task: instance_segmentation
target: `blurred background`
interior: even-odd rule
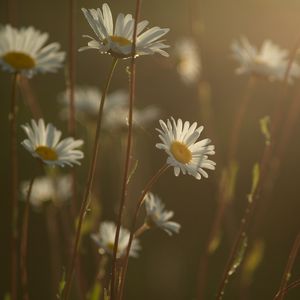
[[[223,1],[211,0],[163,1],[142,1],[141,19],[150,20],[150,26],[167,27],[171,29],[166,38],[171,58],[163,58],[158,55],[141,57],[137,61],[137,79],[136,108],[142,108],[153,105],[159,108],[160,116],[152,122],[135,130],[133,159],[138,160],[138,167],[131,181],[129,199],[125,214],[124,225],[129,227],[136,199],[147,181],[166,160],[166,154],[156,149],[158,120],[172,116],[204,125],[203,137],[210,137],[216,146],[217,171],[209,173],[209,178],[198,181],[190,176],[175,177],[170,169],[154,187],[153,192],[159,195],[166,204],[167,208],[175,212],[175,220],[183,226],[180,234],[170,237],[158,229],[147,232],[141,237],[142,250],[138,259],[131,259],[126,284],[126,299],[163,300],[214,299],[245,207],[251,186],[253,165],[261,159],[265,143],[259,124],[260,118],[271,114],[280,97],[286,96],[282,124],[287,121],[289,108],[293,100],[299,96],[299,79],[284,92],[281,83],[260,80],[251,93],[251,100],[243,121],[237,155],[239,168],[234,199],[228,204],[224,218],[219,229],[219,243],[208,257],[205,279],[205,289],[201,287],[203,283],[203,264],[210,230],[218,208],[218,191],[222,170],[226,162],[229,138],[235,113],[246,92],[248,77],[235,75],[237,64],[231,57],[230,45],[233,40],[245,34],[254,45],[260,46],[267,37],[284,48],[292,49],[300,35],[300,2],[296,0],[229,0]],[[274,299],[293,243],[300,228],[299,210],[300,144],[299,140],[300,124],[296,116],[291,139],[286,145],[278,176],[267,183],[265,197],[259,198],[250,232],[246,258],[252,254],[254,272],[248,275],[243,264],[232,277],[226,288],[224,299]],[[29,238],[29,288],[32,299],[55,299],[59,279],[70,255],[66,240],[71,238],[63,225],[70,216],[68,203],[51,210],[49,205],[37,211],[32,208]],[[109,132],[102,136],[103,149],[94,189],[95,204],[101,212],[90,230],[94,233],[98,228],[100,220],[115,220],[120,197],[126,130]],[[11,76],[1,71],[0,76],[2,146],[1,150],[0,253],[0,299],[4,299],[4,295],[9,289],[9,196],[9,149],[8,116],[11,86]],[[63,50],[68,50],[68,1],[21,1],[10,2],[18,26],[32,26],[50,35],[49,42],[59,41]],[[67,122],[60,118],[61,106],[56,97],[66,89],[66,70],[61,70],[56,74],[36,75],[29,83],[31,92],[37,100],[46,121],[51,122],[67,135]],[[76,52],[76,84],[103,87],[112,58],[92,50],[80,53]],[[201,72],[198,80],[190,85],[183,82],[178,72],[178,59],[173,48],[181,38],[192,38],[198,46],[201,59]],[[97,269],[95,258],[99,259],[96,246],[86,233],[81,250],[83,284],[86,289],[91,288]],[[81,121],[77,123],[77,137],[85,140],[84,148],[85,158],[81,167],[76,167],[78,182],[78,194],[82,196],[91,151],[90,136],[93,131]],[[93,34],[80,9],[101,7],[102,1],[76,1],[76,49],[86,44],[83,34]],[[121,61],[118,66],[109,91],[128,88],[128,75],[126,68],[130,61]],[[19,146],[19,181],[28,180],[32,174],[32,158]],[[135,1],[108,1],[114,16],[119,12],[134,13]],[[18,125],[29,121],[32,116],[23,94],[19,93]],[[2,24],[8,24],[8,1],[0,1],[0,19]],[[50,235],[52,218],[58,219],[56,231],[59,235],[54,247]],[[300,277],[300,259],[296,259],[291,281]],[[286,299],[300,299],[300,289],[296,288],[286,295]],[[55,274],[53,270],[53,250],[58,257],[54,258],[59,267]],[[25,137],[20,129],[17,136],[20,143]],[[78,288],[78,277],[74,282],[74,291]]]

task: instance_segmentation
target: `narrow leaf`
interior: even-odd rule
[[[260,168],[258,163],[256,163],[253,168],[252,173],[252,184],[250,194],[249,193],[248,198],[249,202],[252,202],[253,198],[253,196],[257,188],[259,182],[260,176]]]
[[[270,123],[271,121],[269,116],[266,116],[260,119],[260,128],[262,133],[265,138],[265,141],[266,145],[270,145],[271,139],[270,127]]]
[[[62,276],[60,281],[58,287],[57,299],[62,299],[63,290],[64,290],[66,283],[66,274],[65,269],[63,269]]]
[[[88,300],[99,300],[101,295],[102,290],[102,286],[101,286],[100,282],[96,281],[94,285],[88,296]]]
[[[238,251],[236,256],[228,273],[229,276],[233,275],[236,271],[240,265],[244,257],[248,243],[248,239],[245,233],[244,232],[242,239],[242,240],[240,244],[239,251]]]
[[[127,179],[127,185],[128,185],[130,181],[132,176],[133,176],[137,169],[138,165],[138,160],[136,160],[133,166]]]

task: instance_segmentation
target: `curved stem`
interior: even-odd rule
[[[300,92],[298,91],[296,95],[293,99],[288,110],[287,114],[284,119],[284,123],[274,151],[270,164],[272,167],[268,174],[267,173],[268,178],[267,180],[273,184],[278,176],[283,159],[294,129],[299,116],[300,110]],[[291,51],[291,55],[288,64],[283,83],[283,88],[284,88],[281,100],[282,104],[277,106],[278,115],[283,112],[283,108],[286,104],[287,92],[287,81],[292,64],[295,60],[297,51],[300,46],[300,38],[299,38]],[[256,218],[254,232],[256,232],[261,222],[264,218],[265,213],[267,212],[272,188],[264,189],[264,196],[266,200],[263,204],[259,214]],[[282,118],[277,116],[273,119],[271,119],[272,133],[275,134],[275,129],[272,128],[279,128],[279,120]]]
[[[74,274],[76,262],[77,259],[83,222],[88,207],[89,201],[89,197],[94,177],[95,170],[99,147],[99,137],[101,129],[102,117],[105,99],[108,91],[114,70],[117,64],[118,59],[114,59],[112,63],[111,67],[103,93],[101,99],[98,116],[94,143],[91,163],[90,164],[86,186],[83,199],[79,213],[78,222],[73,250],[71,261],[70,269],[68,275],[63,299],[68,300],[71,288],[72,279]]]
[[[131,64],[130,83],[130,94],[129,103],[128,122],[128,126],[127,145],[125,162],[123,179],[121,196],[120,205],[117,222],[117,227],[115,237],[113,252],[112,267],[112,271],[110,293],[110,300],[114,300],[116,292],[115,290],[117,285],[116,282],[118,276],[116,274],[116,266],[118,245],[123,213],[124,209],[127,190],[127,185],[129,173],[130,160],[132,143],[133,114],[133,110],[135,91],[136,72],[135,63],[136,44],[137,32],[137,26],[139,18],[140,12],[141,0],[136,0],[136,6],[135,17],[133,35]]]
[[[290,253],[289,257],[284,273],[282,277],[281,283],[278,291],[274,298],[274,300],[282,300],[284,299],[284,295],[283,291],[286,289],[289,279],[292,269],[296,259],[297,255],[299,251],[300,245],[300,232],[297,236]]]
[[[134,238],[138,238],[139,237],[146,231],[150,229],[149,225],[145,223],[143,225],[136,230],[134,234]]]
[[[242,241],[245,236],[251,217],[253,210],[255,202],[254,198],[252,202],[248,201],[248,203],[242,219],[240,225],[239,231],[236,238],[233,246],[223,274],[222,280],[220,285],[218,291],[216,298],[218,300],[222,300],[224,294],[225,288],[229,280],[230,275],[229,272],[231,268],[236,256],[239,249]]]
[[[274,147],[275,134],[279,127],[282,115],[282,106],[286,97],[281,97],[276,106],[272,114],[271,121],[272,119],[271,127],[270,131],[272,140],[270,145],[266,145],[264,151],[260,165],[260,179],[256,189],[253,193],[253,201],[248,201],[247,206],[241,221],[241,224],[229,257],[217,295],[216,299],[220,300],[223,298],[225,287],[229,279],[229,271],[235,258],[238,251],[244,235],[248,229],[256,204],[261,192],[261,190],[266,179],[267,171],[272,155]],[[283,80],[284,89],[286,88],[293,61],[294,61],[297,50],[299,46],[300,40],[298,40],[294,50],[289,60]]]
[[[295,281],[290,284],[282,291],[280,292],[284,295],[283,296],[290,290],[299,286],[300,286],[300,279],[299,279]]]
[[[229,272],[240,248],[241,243],[248,229],[259,197],[265,178],[267,167],[271,158],[272,150],[273,145],[271,144],[265,146],[264,151],[260,165],[260,178],[255,190],[252,193],[252,197],[251,201],[247,200],[247,205],[241,220],[239,229],[234,243],[225,268],[220,286],[219,287],[216,299],[221,300],[223,297],[226,285],[228,283],[230,275]]]
[[[139,230],[138,229],[135,233],[135,228],[140,209],[141,208],[145,198],[146,194],[150,191],[152,187],[156,182],[169,167],[169,165],[165,164],[157,171],[157,172],[148,182],[145,187],[138,201],[133,220],[131,232],[128,244],[126,251],[124,262],[123,272],[121,278],[120,291],[119,295],[118,300],[122,300],[124,291],[125,281],[128,265],[130,250],[133,240],[139,232]]]
[[[28,192],[27,192],[25,208],[23,219],[22,230],[21,246],[20,255],[21,277],[23,292],[23,300],[29,300],[28,283],[28,278],[27,261],[28,239],[29,224],[30,210],[30,198],[35,178],[35,174],[31,180],[29,186]]]
[[[204,291],[205,287],[208,268],[208,264],[210,249],[211,244],[219,231],[226,212],[227,207],[229,202],[227,189],[229,185],[227,176],[224,176],[224,179],[220,183],[218,189],[217,204],[217,208],[205,247],[205,251],[200,261],[198,276],[199,279],[198,284],[197,299],[199,300],[204,299]],[[238,109],[235,114],[234,122],[229,141],[228,146],[229,144],[227,156],[228,158],[228,162],[227,171],[231,168],[234,163],[236,156],[237,148],[239,143],[240,133],[242,126],[243,121],[252,96],[253,91],[257,83],[257,79],[255,77],[251,76],[248,81],[245,93],[239,105]]]
[[[283,84],[283,88],[282,95],[280,101],[278,101],[276,106],[271,120],[272,122],[271,134],[274,133],[274,129],[277,129],[282,119],[282,111],[283,111],[286,104],[286,100],[288,89],[288,84],[289,76],[290,76],[293,64],[296,59],[299,47],[300,47],[300,37],[299,37],[296,42],[291,51],[291,54],[289,59],[287,65],[282,83]]]
[[[10,151],[11,149],[10,158],[10,181],[11,215],[11,296],[12,300],[17,300],[17,281],[18,255],[17,251],[18,231],[18,171],[17,146],[17,103],[16,99],[17,89],[17,82],[19,77],[18,73],[14,73],[12,80],[11,103],[10,111],[9,115],[10,129]]]

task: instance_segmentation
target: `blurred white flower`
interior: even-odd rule
[[[71,194],[72,181],[70,175],[62,175],[64,176],[50,177],[45,176],[43,177],[39,177],[35,179],[33,185],[30,197],[30,203],[37,208],[42,206],[46,202],[51,200],[60,202],[65,201],[69,199]],[[21,190],[24,199],[26,199],[29,187],[29,181],[25,181],[21,183]]]
[[[101,223],[98,233],[94,234],[91,234],[92,239],[96,242],[99,247],[99,251],[102,255],[105,253],[109,255],[113,255],[113,250],[115,238],[116,230],[116,225],[112,222],[105,221]],[[121,227],[120,230],[119,241],[118,245],[117,258],[121,258],[126,252],[127,247],[130,235],[130,233],[128,230]],[[138,257],[138,253],[141,249],[140,243],[138,239],[133,239],[129,255],[133,257]]]
[[[0,29],[0,64],[4,70],[12,73],[17,72],[27,77],[31,77],[37,73],[41,73],[54,72],[61,67],[65,57],[65,52],[59,52],[60,46],[58,43],[52,43],[46,46],[45,44],[49,37],[48,33],[42,33],[32,27],[17,29],[9,25],[6,25]]]
[[[122,90],[118,90],[109,94],[108,94],[105,102],[103,116],[103,127],[107,130],[117,130],[127,126],[128,108],[128,93]],[[97,87],[76,87],[75,90],[74,104],[77,118],[87,118],[91,120],[97,120],[98,113],[101,97],[101,93]],[[149,106],[142,109],[138,109],[134,108],[133,113],[133,121],[135,126],[144,126],[159,117],[159,109],[153,106]],[[68,111],[69,99],[67,96],[67,92],[60,94],[59,97],[59,102],[63,104],[65,107],[62,112],[64,118],[68,116]]]
[[[31,127],[29,124],[21,125],[28,138],[24,140],[21,144],[31,153],[33,157],[38,158],[48,165],[54,166],[56,165],[64,167],[66,165],[73,166],[74,163],[80,165],[79,159],[83,159],[84,155],[82,151],[75,149],[79,147],[83,144],[83,140],[74,140],[72,137],[66,138],[60,141],[61,135],[61,131],[57,130],[50,122],[46,127],[43,119],[39,119],[38,124],[35,120],[31,120]]]
[[[202,69],[200,55],[200,51],[196,44],[193,40],[188,38],[185,38],[178,41],[175,45],[175,56],[177,64],[177,70],[182,80],[186,84],[191,84],[196,82],[200,75]]]
[[[251,45],[247,38],[241,36],[240,40],[234,40],[231,46],[232,53],[234,58],[238,61],[240,65],[236,70],[237,74],[248,74],[265,77],[270,80],[283,80],[285,75],[286,70],[288,65],[288,56],[289,54],[287,50],[281,48],[270,40],[265,40],[262,45],[259,51],[255,46]],[[288,80],[289,83],[292,83],[294,78],[300,77],[300,68],[298,64],[294,62],[291,67]]]
[[[123,103],[123,105],[117,105],[117,103],[110,102],[110,106],[106,107],[106,115],[103,121],[103,124],[106,129],[120,129],[124,128],[128,126],[128,99],[126,99],[126,103]],[[147,126],[149,123],[158,118],[160,111],[157,107],[153,106],[149,106],[142,109],[133,108],[133,125],[136,127],[140,127]]]
[[[107,53],[118,58],[127,58],[131,56],[132,49],[134,25],[134,20],[131,14],[124,15],[122,12],[117,17],[114,28],[112,14],[108,4],[104,3],[102,6],[102,11],[100,8],[96,9],[89,9],[81,8],[87,20],[97,37],[97,39],[86,35],[91,41],[88,42],[88,46],[83,47],[79,49],[80,51],[90,49],[96,49],[103,53]],[[162,40],[158,40],[170,30],[167,28],[154,27],[142,33],[149,23],[149,22],[145,20],[138,23],[137,29],[136,50],[136,56],[158,53],[164,56],[170,56],[163,49],[170,47],[165,45]]]
[[[165,210],[165,206],[162,202],[158,196],[151,194],[153,193],[148,193],[145,198],[145,205],[147,217],[147,224],[149,227],[154,226],[156,226],[160,228],[166,232],[167,234],[171,235],[174,233],[179,233],[180,228],[180,224],[172,221],[169,221],[174,215],[173,211],[167,211]]]
[[[184,174],[188,174],[193,176],[200,181],[202,175],[205,178],[209,177],[207,173],[204,169],[214,170],[216,163],[208,159],[208,155],[215,155],[214,146],[210,144],[211,140],[207,138],[197,142],[196,141],[200,135],[203,129],[203,125],[197,128],[197,124],[195,121],[192,125],[187,121],[183,123],[181,119],[177,119],[177,124],[173,117],[170,122],[169,118],[166,123],[164,121],[160,120],[161,129],[156,129],[159,133],[159,138],[161,139],[162,143],[155,144],[157,148],[165,150],[168,155],[167,164],[174,167],[174,172],[175,176],[179,175],[180,171]]]
[[[91,87],[75,87],[74,92],[74,106],[77,118],[83,118],[96,119],[98,113],[100,101],[101,96],[97,88]],[[69,118],[69,99],[68,92],[66,91],[59,94],[58,99],[59,103],[64,107],[61,115],[63,119]]]
[[[78,118],[85,118],[97,120],[98,113],[102,94],[97,87],[89,86],[79,86],[75,88],[74,95],[74,103],[76,114]],[[111,110],[110,107],[114,107],[123,106],[128,102],[128,93],[122,90],[119,90],[114,92],[107,95],[104,107],[104,111],[103,118],[106,119],[106,114]],[[64,92],[59,95],[58,100],[65,108],[62,112],[64,118],[69,116],[68,112],[69,106],[69,100],[68,93]]]

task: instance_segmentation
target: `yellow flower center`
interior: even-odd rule
[[[56,152],[52,149],[48,147],[44,146],[38,146],[35,151],[43,160],[53,161],[58,159],[58,156]]]
[[[117,36],[110,36],[111,40],[115,43],[117,43],[121,46],[126,46],[132,44],[130,43],[132,42],[127,39],[123,37]]]
[[[186,164],[190,162],[192,158],[192,154],[191,152],[186,145],[180,142],[176,141],[174,141],[171,146],[170,152],[171,150],[171,152],[175,158],[175,159],[181,163]]]
[[[10,51],[12,52],[9,52],[2,57],[4,61],[12,67],[17,70],[26,69],[32,69],[34,66],[35,68],[35,62],[33,58],[28,55],[24,53],[15,51]]]

